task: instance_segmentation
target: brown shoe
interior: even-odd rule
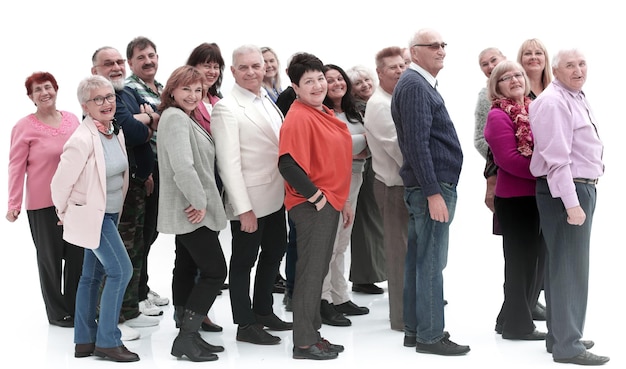
[[[123,345],[111,348],[103,348],[95,347],[94,355],[102,358],[112,360],[116,362],[132,362],[140,360],[139,356],[135,353],[131,352]]]
[[[75,347],[75,355],[73,355],[77,358],[89,357],[89,356],[93,355],[95,347],[95,343],[86,343],[84,344],[76,344]]]

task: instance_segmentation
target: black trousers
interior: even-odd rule
[[[227,268],[225,258],[218,237],[218,233],[203,226],[190,233],[175,236],[176,253],[175,264],[173,272],[172,288],[173,305],[182,306],[199,314],[206,315],[220,291],[227,274]]]
[[[275,280],[279,270],[280,263],[285,253],[287,241],[287,231],[285,210],[282,206],[278,211],[258,219],[258,228],[256,232],[250,233],[241,231],[241,222],[231,220],[232,248],[229,270],[229,292],[234,323],[240,325],[254,324],[256,320],[255,314],[262,315],[267,315],[272,313],[273,298],[272,293]],[[252,301],[250,297],[251,272],[256,262],[256,270]]]
[[[84,249],[66,242],[62,239],[63,227],[57,224],[58,220],[54,206],[41,209],[27,211],[31,234],[36,248],[38,268],[41,290],[47,314],[49,321],[58,320],[68,315],[74,316],[77,286],[82,272],[83,253]]]
[[[536,303],[536,283],[538,278],[543,281],[543,271],[537,271],[538,260],[545,258],[545,242],[540,231],[539,214],[537,208],[535,196],[525,196],[523,197],[501,198],[495,197],[495,212],[502,231],[505,266],[504,301],[496,323],[502,325],[504,332],[515,334],[524,334],[532,332],[535,328],[532,317],[531,310]]]

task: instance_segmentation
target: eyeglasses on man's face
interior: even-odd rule
[[[445,49],[445,48],[447,45],[448,44],[444,42],[440,43],[434,42],[436,43],[424,44],[415,44],[412,46],[417,47],[427,47],[432,50],[434,51],[438,51],[440,49],[438,48]]]
[[[100,67],[110,68],[116,65],[116,64],[121,67],[124,67],[126,62],[126,59],[119,59],[117,60],[108,60],[104,61],[101,65],[97,66]]]
[[[86,101],[86,102],[93,101],[96,105],[100,106],[103,105],[105,100],[110,103],[112,103],[116,101],[116,95],[114,94],[109,94],[105,96],[97,96],[92,99]]]

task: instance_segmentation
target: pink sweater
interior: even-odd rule
[[[64,145],[67,140],[80,124],[78,118],[70,112],[62,111],[62,125],[57,129],[51,127],[38,120],[34,114],[30,114],[18,121],[12,129],[9,157],[8,178],[8,210],[21,210],[24,191],[24,182],[26,182],[26,197],[25,206],[26,210],[34,210],[53,206],[50,187],[51,180],[57,168]]]
[[[488,114],[487,120],[484,131],[485,138],[494,156],[494,160],[498,168],[495,195],[499,197],[506,198],[524,196],[535,196],[535,188],[536,180],[530,171],[530,157],[525,157],[521,155],[517,149],[517,142],[515,136],[515,129],[514,124],[508,114],[498,108],[492,108]]]

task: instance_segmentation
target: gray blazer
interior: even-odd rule
[[[191,232],[204,225],[215,232],[226,228],[226,217],[221,198],[215,180],[215,146],[211,135],[194,121],[181,109],[170,107],[163,112],[160,119],[157,140],[157,150],[160,179],[159,200],[159,210],[157,224],[157,231],[168,234],[183,234]],[[206,209],[206,214],[202,222],[197,224],[190,223],[184,210],[190,205],[197,209]]]

